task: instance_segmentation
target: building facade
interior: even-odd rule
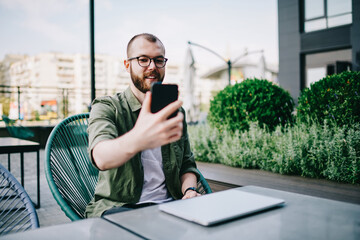
[[[80,54],[50,53],[42,53],[34,56],[28,56],[24,55],[11,62],[7,60],[2,61],[1,85],[2,89],[0,98],[10,101],[9,108],[6,112],[11,118],[32,119],[39,117],[44,119],[55,118],[62,118],[72,114],[79,113],[87,111],[91,101],[90,84],[90,63],[89,56]],[[112,94],[118,91],[122,91],[129,85],[129,79],[128,75],[122,66],[122,61],[116,57],[105,55],[96,55],[95,63],[97,96]]]
[[[26,55],[6,56],[0,65],[0,113],[7,115],[12,119],[20,119],[31,120],[38,119],[42,120],[61,119],[67,116],[88,111],[91,100],[90,71],[90,61],[88,55],[47,52],[31,56]],[[192,75],[192,84],[185,80],[185,65],[167,64],[166,69],[165,83],[179,84],[179,98],[184,101],[184,107],[187,112],[187,121],[195,122],[204,120],[210,105],[210,101],[217,92],[225,88],[228,84],[228,70],[225,65],[214,69],[207,66],[197,66]],[[123,91],[128,87],[131,80],[123,65],[123,60],[119,57],[96,54],[95,62],[96,96],[112,95],[118,92]],[[277,83],[277,66],[272,66],[265,62],[264,56],[250,60],[245,58],[234,65],[232,69],[231,85],[248,78],[265,78]]]
[[[18,55],[7,55],[4,60],[0,62],[0,117],[3,113],[14,119],[23,119],[28,120],[38,119],[43,120],[63,118],[70,115],[78,113],[87,112],[91,101],[90,70],[90,60],[88,55],[80,54],[55,53],[49,52],[35,55],[36,56]],[[119,57],[106,55],[96,54],[95,61],[96,97],[107,95],[112,95],[118,92],[124,91],[129,85],[130,81],[130,74],[124,69],[123,60]],[[183,88],[182,84],[183,80],[182,69],[180,66],[167,64],[166,69],[166,83],[174,83],[179,85],[180,97],[182,99]]]
[[[356,0],[278,0],[279,47],[279,72],[278,79],[281,86],[289,91],[296,102],[302,90],[325,76],[349,70],[356,71],[360,71],[360,1]]]

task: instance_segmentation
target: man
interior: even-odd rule
[[[154,82],[162,82],[165,75],[165,49],[161,41],[153,35],[145,33],[134,36],[128,43],[127,52],[127,58],[124,62],[125,68],[130,74],[132,80],[128,89],[124,92],[111,97],[104,97],[94,100],[90,115],[88,131],[89,135],[89,153],[93,163],[100,171],[94,197],[87,207],[85,213],[86,217],[93,217],[169,201],[176,199],[181,199],[191,198],[199,195],[196,190],[198,175],[194,158],[190,149],[182,104],[179,100],[172,103],[160,111],[154,114],[150,112],[151,100],[150,86]],[[179,108],[180,110],[176,117],[168,119],[169,116]]]

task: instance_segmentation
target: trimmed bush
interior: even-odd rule
[[[315,83],[311,84],[310,88],[303,90],[299,98],[297,113],[298,118],[303,121],[308,121],[308,119],[314,119],[321,123],[323,123],[325,119],[331,124],[336,124],[339,126],[350,125],[356,122],[360,122],[360,72],[344,72],[342,73],[328,76]]]
[[[249,129],[250,122],[258,122],[261,127],[267,127],[270,131],[274,130],[277,125],[284,125],[292,121],[292,113],[294,108],[294,104],[293,100],[288,92],[276,85],[266,80],[252,79],[248,79],[231,86],[228,86],[217,94],[211,102],[208,118],[210,125],[215,127],[221,131],[226,130],[233,132],[237,130],[241,131]]]

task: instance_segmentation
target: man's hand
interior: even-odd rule
[[[197,191],[191,190],[192,189],[187,190],[188,188],[197,186],[197,179],[195,174],[191,172],[190,172],[183,174],[181,177],[182,191],[184,194],[185,195],[181,198],[184,199],[186,199],[194,197],[200,196],[202,195],[196,192]]]
[[[193,190],[188,190],[184,196],[183,195],[182,199],[187,199],[199,196],[200,196],[202,195],[197,192]]]
[[[147,92],[143,103],[142,108],[136,123],[132,131],[131,135],[137,139],[137,145],[138,151],[155,148],[178,140],[181,138],[183,129],[183,115],[180,111],[175,118],[167,119],[171,114],[181,107],[182,102],[178,100],[170,104],[160,111],[156,113],[151,113],[151,92]]]
[[[114,139],[101,141],[93,148],[92,155],[95,163],[100,170],[105,170],[115,168],[123,165],[137,153],[146,149],[152,149],[178,140],[182,137],[184,115],[180,111],[175,118],[167,119],[171,114],[181,107],[182,103],[181,101],[176,101],[170,104],[160,111],[155,114],[151,113],[151,92],[147,92],[138,118],[133,129],[120,137]]]

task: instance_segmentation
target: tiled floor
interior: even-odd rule
[[[41,207],[37,211],[38,216],[41,227],[49,226],[64,223],[71,222],[70,218],[67,218],[58,205],[52,195],[47,183],[44,171],[44,151],[43,148],[40,152],[40,199]],[[25,184],[25,189],[33,200],[33,201],[37,202],[36,195],[36,153],[24,153],[25,174],[24,172],[25,178],[24,186]],[[20,154],[11,154],[11,172],[18,180],[20,183]],[[7,167],[7,161],[8,157],[7,154],[0,154],[0,163],[6,167]]]

